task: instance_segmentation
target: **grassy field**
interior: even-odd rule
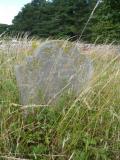
[[[0,50],[0,160],[8,159],[9,160],[21,160],[25,159],[38,160],[120,160],[120,54],[112,54],[110,49],[107,54],[104,49],[98,54],[99,50],[91,50],[89,56],[92,58],[94,67],[94,75],[90,83],[90,86],[86,89],[77,97],[68,94],[62,95],[55,107],[36,107],[32,108],[31,106],[24,107],[19,104],[19,95],[14,73],[14,65],[21,63],[26,56],[31,54],[37,46],[37,41],[33,40],[28,40],[26,37],[19,40],[19,44],[15,45],[14,46],[12,40],[1,40],[3,44]],[[28,114],[25,116],[26,109]]]

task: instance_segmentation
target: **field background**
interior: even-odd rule
[[[0,53],[0,159],[19,160],[27,159],[50,160],[120,160],[120,56],[118,46],[110,45],[93,45],[80,43],[80,49],[82,54],[87,54],[92,59],[94,67],[94,75],[88,87],[77,97],[67,94],[62,95],[58,103],[53,108],[52,106],[48,107],[36,106],[21,106],[19,103],[19,94],[16,82],[14,70],[14,66],[21,63],[27,55],[32,55],[37,46],[45,40],[28,39],[27,35],[14,39],[6,39],[6,37],[1,38]]]

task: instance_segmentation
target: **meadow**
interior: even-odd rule
[[[4,38],[6,37],[1,38],[0,53],[0,160],[26,160],[24,159],[39,160],[120,160],[120,54],[117,54],[113,46],[111,44],[112,49],[106,46],[100,49],[95,47],[90,50],[83,51],[83,54],[87,54],[92,60],[94,68],[94,74],[89,86],[77,97],[71,94],[63,94],[56,106],[51,106],[45,107],[40,104],[40,106],[22,106],[19,102],[19,94],[14,71],[14,66],[21,63],[26,56],[32,54],[42,40],[29,39],[27,36],[13,40]],[[27,115],[23,114],[27,111]]]

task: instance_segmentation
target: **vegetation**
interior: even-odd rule
[[[23,62],[25,57],[32,54],[34,50],[40,42],[34,38],[28,39],[28,37],[23,35],[18,39],[13,39],[7,36],[3,38],[3,33],[5,33],[28,32],[32,36],[44,38],[48,37],[55,38],[70,38],[71,40],[75,40],[79,38],[88,19],[95,5],[97,0],[52,0],[48,1],[44,0],[32,0],[32,2],[25,5],[15,18],[14,18],[12,26],[0,24],[0,160],[4,160],[8,159],[13,160],[27,159],[36,160],[120,160],[120,66],[120,54],[116,54],[116,46],[111,46],[112,50],[108,45],[103,45],[102,49],[96,47],[90,51],[85,51],[93,61],[94,69],[94,75],[89,84],[77,98],[74,94],[67,93],[63,93],[55,106],[31,105],[24,106],[19,103],[19,94],[14,71],[14,66]],[[97,43],[120,42],[120,0],[102,0],[91,19],[80,40]],[[77,45],[79,45],[79,41],[77,41]]]
[[[17,29],[19,31],[27,31],[34,35],[36,34],[37,35],[41,37],[47,37],[51,36],[54,37],[73,36],[78,37],[89,15],[90,10],[89,7],[85,1],[71,0],[64,1],[62,0],[47,1],[43,0],[33,0],[32,2],[28,4],[23,8],[22,12],[18,12],[20,13],[14,18],[13,22],[15,30]],[[77,17],[83,17],[81,18],[77,19],[79,18]],[[83,15],[84,13],[84,17]]]
[[[120,160],[120,87],[120,56],[116,54],[105,54],[105,47],[101,54],[97,54],[97,51],[92,50],[90,55],[93,60],[94,68],[94,75],[89,87],[87,87],[77,98],[73,95],[67,94],[62,95],[56,106],[45,107],[35,106],[21,106],[19,103],[19,95],[14,74],[14,65],[21,63],[25,56],[31,55],[38,42],[34,40],[26,40],[26,36],[24,39],[20,39],[19,44],[12,48],[12,41],[3,41],[4,45],[7,44],[3,49],[0,49],[0,120],[0,160],[9,159],[14,159],[21,158],[19,159],[55,160],[104,160]]]
[[[13,20],[13,23],[12,28],[10,25],[10,31],[15,32],[28,32],[30,35],[40,37],[47,38],[45,37],[60,38],[70,38],[71,40],[75,40],[79,38],[86,23],[92,11],[96,4],[96,2],[100,2],[87,27],[82,35],[81,40],[89,42],[93,42],[102,43],[112,42],[119,43],[120,41],[120,14],[119,10],[120,6],[120,1],[118,0],[104,0],[100,1],[96,0],[51,0],[32,0],[32,2],[25,5],[19,13],[17,14]]]
[[[1,34],[5,32],[6,32],[9,27],[9,25],[4,24],[0,24],[0,34]]]
[[[99,8],[96,13],[94,17],[93,16],[94,25],[92,27],[92,31],[93,35],[92,36],[92,40],[95,41],[97,36],[99,37],[98,42],[102,42],[101,43],[106,41],[107,42],[111,42],[115,41],[119,43],[120,41],[120,14],[119,10],[120,6],[120,1],[118,0],[104,0],[99,7]]]

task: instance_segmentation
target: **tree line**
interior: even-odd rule
[[[44,38],[48,37],[57,38],[70,38],[71,40],[75,40],[79,38],[88,19],[94,7],[98,1],[99,0],[32,0],[32,2],[25,5],[19,13],[15,16],[13,20],[13,24],[9,27],[9,31],[20,32],[27,32],[32,36],[42,37]],[[97,8],[83,34],[82,35],[81,40],[94,43],[95,41],[99,43],[110,42],[120,42],[120,0],[101,0]],[[4,29],[1,29],[1,25],[0,26],[0,32],[4,30]],[[7,26],[3,26],[2,28],[4,28]]]

